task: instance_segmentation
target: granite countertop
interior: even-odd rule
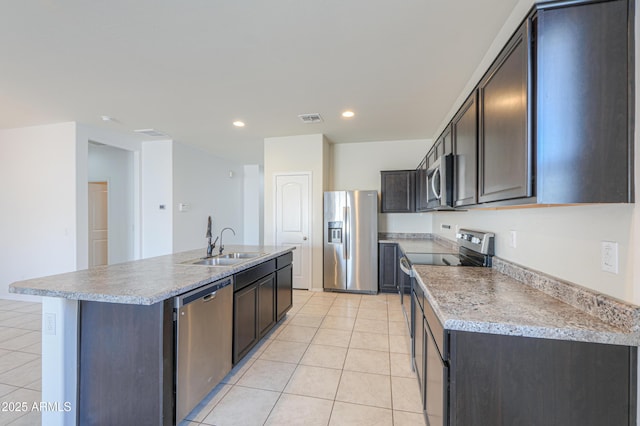
[[[209,266],[182,264],[182,262],[202,258],[206,253],[206,248],[169,255],[105,266],[45,277],[16,282],[10,285],[9,291],[14,293],[81,300],[128,304],[149,305],[165,300],[211,282],[231,275],[293,250],[291,247],[259,246],[237,246],[227,245],[224,252],[260,252],[266,254],[228,266]]]
[[[610,344],[637,346],[640,342],[638,333],[615,326],[534,288],[520,282],[491,268],[471,267],[450,267],[423,265],[414,265],[416,280],[425,290],[425,297],[445,329],[474,332]]]
[[[403,238],[390,238],[388,237],[383,239],[379,239],[379,243],[394,243],[398,244],[404,253],[451,253],[456,254],[459,252],[455,249],[450,245],[443,244],[437,240],[431,239]]]

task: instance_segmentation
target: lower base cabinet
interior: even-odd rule
[[[449,364],[450,368],[450,425],[558,425],[567,426],[636,425],[636,376],[637,348],[633,347],[465,332],[450,332]]]
[[[606,425],[627,426],[636,425],[637,365],[637,348],[625,346],[447,330],[443,329],[429,304],[425,302],[423,311],[414,303],[412,321],[416,332],[420,331],[420,337],[414,335],[414,359],[420,387],[424,414],[429,426],[597,426]]]
[[[235,366],[273,327],[286,313],[292,306],[292,252],[286,254],[253,267],[235,275],[234,285],[233,334],[233,354],[232,361]]]
[[[397,280],[398,276],[398,245],[395,243],[379,243],[379,275],[378,279],[379,283],[379,291],[387,293],[398,293],[398,284]]]

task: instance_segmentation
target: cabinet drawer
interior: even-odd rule
[[[289,252],[276,258],[276,269],[280,269],[292,263],[293,257],[293,252]]]
[[[235,275],[234,291],[238,291],[259,279],[267,275],[268,275],[276,270],[276,259],[272,259],[270,260],[241,272]]]

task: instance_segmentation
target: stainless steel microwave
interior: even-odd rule
[[[440,157],[427,169],[426,178],[427,208],[435,210],[448,210],[453,209],[453,193],[454,175],[453,171],[454,163],[454,159],[452,154],[448,154]]]

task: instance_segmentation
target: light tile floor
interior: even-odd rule
[[[0,299],[0,425],[41,425],[41,419],[40,411],[32,411],[33,404],[41,402],[41,304]]]
[[[211,425],[223,426],[236,425],[425,425],[420,409],[418,385],[410,366],[410,339],[397,295],[361,295],[295,290],[294,305],[285,318],[193,411],[180,426]],[[33,403],[41,401],[41,304],[0,299],[0,425],[40,425],[41,413],[29,410]],[[16,403],[27,403],[28,411],[16,411]]]

